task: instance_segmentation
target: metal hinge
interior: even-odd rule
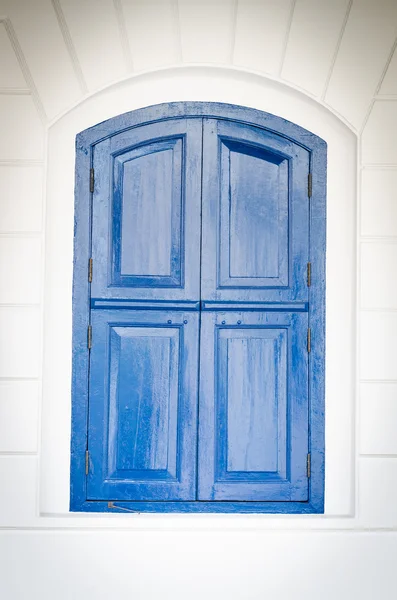
[[[312,194],[312,173],[309,173],[308,176],[308,197],[311,198]]]
[[[311,330],[312,329],[308,328],[307,333],[307,350],[310,354],[311,350]]]
[[[89,452],[90,451],[86,450],[85,457],[85,475],[87,476],[89,472]]]
[[[309,261],[307,264],[307,286],[310,287],[311,285],[311,264]]]
[[[88,349],[91,349],[92,345],[92,326],[90,325],[88,326],[87,337],[87,343]]]
[[[92,282],[93,270],[93,259],[91,258],[89,259],[88,272],[88,282],[90,283]]]
[[[307,477],[310,478],[311,476],[311,455],[309,452],[307,455],[307,465],[306,463],[307,469]]]
[[[94,170],[92,167],[90,170],[90,193],[93,193],[94,191]]]

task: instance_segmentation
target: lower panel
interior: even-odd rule
[[[198,314],[166,311],[101,311],[92,311],[92,341],[90,374],[88,446],[90,462],[87,480],[87,497],[92,500],[185,500],[195,500],[196,475],[198,332]]]
[[[309,401],[308,392],[307,313],[272,313],[243,311],[223,313],[219,312],[202,313],[199,422],[198,500],[205,501],[308,501],[309,495],[306,467],[309,435],[308,422]]]

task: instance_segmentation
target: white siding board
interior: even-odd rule
[[[122,0],[122,6],[129,43],[131,50],[133,67],[135,71],[150,69],[180,62],[181,57],[180,50],[180,42],[178,30],[178,15],[175,0]]]
[[[384,95],[397,95],[397,49],[395,49],[391,60],[379,91],[379,94]]]
[[[361,340],[360,349],[361,359],[360,378],[366,380],[397,380],[396,342],[397,336],[397,312],[362,312],[361,317]]]
[[[384,169],[379,170],[369,169],[362,171],[361,199],[361,234],[365,236],[397,236],[397,168],[388,170]]]
[[[0,378],[36,378],[39,374],[40,348],[40,316],[39,309],[35,307],[8,307],[0,306]]]
[[[235,0],[203,0],[199,2],[193,2],[189,0],[180,0],[178,4],[179,8],[182,48],[183,61],[187,63],[212,63],[227,64],[231,62],[234,39]]]
[[[31,96],[17,95],[0,95],[0,160],[21,159],[35,160],[42,159],[43,153],[43,127],[38,115]]]
[[[373,96],[379,83],[397,33],[397,2],[393,0],[360,0],[353,3],[330,80],[325,101],[358,129],[361,127]]]
[[[32,2],[24,2],[8,0],[4,3],[16,33],[20,45],[47,115],[51,119],[74,104],[82,95],[69,53],[64,41],[52,4],[50,0],[36,0]]]
[[[42,185],[43,173],[41,167],[25,166],[8,166],[0,165],[0,232],[9,232],[40,231],[42,222]]]
[[[295,7],[286,53],[284,64],[281,77],[308,91],[314,95],[320,96],[324,88],[348,5],[348,0],[300,0]]]
[[[397,383],[362,383],[360,387],[360,420],[360,444],[359,449],[362,454],[397,454],[397,437],[396,433],[397,415]]]
[[[0,527],[24,526],[31,524],[35,518],[36,504],[37,458],[34,456],[0,456],[0,479],[2,483],[0,498]]]
[[[38,383],[34,381],[10,381],[6,382],[2,381],[0,384],[0,452],[37,452],[38,404]]]
[[[396,142],[397,122],[397,101],[377,101],[374,104],[370,115],[362,135],[362,160],[363,164],[386,164],[397,165],[397,146]]]
[[[0,281],[3,283],[0,287],[0,303],[5,304],[10,304],[17,303],[21,304],[40,303],[42,281],[41,274],[41,239],[37,237],[12,237],[0,235]]]
[[[361,244],[361,307],[366,308],[397,309],[397,280],[396,276],[397,258],[397,239],[394,241],[370,242]]]
[[[61,0],[61,6],[78,58],[85,80],[90,91],[100,88],[127,75],[127,73],[114,5],[111,0]]]
[[[61,531],[4,532],[0,538],[0,552],[2,556],[2,577],[0,581],[0,591],[4,600],[82,600],[86,598],[105,600],[120,598],[198,600],[219,598],[233,600],[266,598],[281,600],[316,598],[323,600],[393,600],[396,589],[395,579],[397,547],[397,535],[345,532],[332,533],[244,532],[184,532],[166,531],[156,532],[96,531],[67,532]],[[199,564],[200,576],[196,576]]]
[[[0,22],[0,55],[1,59],[0,64],[0,88],[6,89],[15,88],[20,88],[27,89],[27,85],[8,35],[3,23]]]
[[[397,528],[397,458],[361,458],[359,461],[359,486],[358,484],[359,498],[358,517],[361,525],[366,527]]]
[[[233,63],[240,66],[274,75],[278,74],[283,53],[292,4],[292,0],[265,0],[261,3],[256,0],[242,0],[238,1]]]

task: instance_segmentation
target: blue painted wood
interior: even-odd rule
[[[90,472],[88,476],[87,493],[89,499],[150,500],[195,500],[196,468],[198,346],[198,313],[99,310],[92,313],[93,332],[89,391],[90,395],[89,430]]]
[[[308,317],[307,313],[263,313],[242,311],[237,313],[212,312],[202,314],[199,410],[199,483],[198,496],[200,500],[259,501],[308,501],[308,480],[306,472],[306,460],[308,449],[308,356],[306,344]]]
[[[213,502],[196,501],[190,502],[174,502],[170,501],[162,502],[132,502],[114,501],[110,507],[108,501],[87,501],[81,509],[88,512],[99,512],[127,514],[128,512],[135,513],[236,513],[253,514],[257,513],[278,514],[303,514],[320,513],[325,511],[318,508],[316,504],[311,502],[246,502],[242,501],[234,502],[229,501]]]
[[[73,339],[74,343],[71,478],[71,510],[95,511],[190,512],[275,512],[306,513],[323,511],[324,470],[324,395],[325,205],[326,144],[316,136],[287,121],[259,111],[225,104],[188,102],[160,105],[127,113],[82,132],[76,139],[76,186]],[[148,318],[161,308],[189,319],[201,306],[203,319],[218,316],[224,310],[224,320],[228,320],[235,310],[251,309],[259,320],[294,311],[296,317],[309,318],[312,334],[312,352],[309,358],[309,447],[312,457],[312,472],[306,501],[172,501],[169,496],[146,496],[144,500],[113,498],[119,508],[109,508],[105,500],[88,500],[84,470],[85,450],[87,446],[88,384],[88,351],[85,343],[91,305],[93,315],[103,308],[111,308],[114,302],[114,323],[119,322],[120,316],[146,308]],[[134,239],[124,243],[124,251],[142,251],[143,264],[134,262],[135,258],[122,259],[123,208],[127,208],[127,221],[139,213],[139,220],[148,218],[147,203],[154,202],[151,207],[155,212],[156,204],[151,194],[143,195],[141,206],[131,207],[121,187],[127,181],[128,190],[140,179],[144,161],[164,190],[163,199],[168,199],[155,216],[156,226],[161,218],[171,235],[158,241],[158,250],[149,254],[136,226]],[[197,246],[197,215],[191,206],[199,207],[199,199],[202,119],[215,126],[208,147],[217,161],[214,141],[222,127],[226,128],[219,149],[223,164],[219,172],[220,193],[207,193],[216,178],[214,165],[204,165],[207,154],[204,150],[203,195],[204,228],[203,247],[207,255],[207,231],[214,239],[218,253],[213,276],[204,276],[213,295],[201,296],[196,292],[201,280],[189,280],[189,265],[201,259],[194,251]],[[288,286],[283,288],[283,257],[278,253],[278,289],[267,285],[274,276],[275,257],[270,254],[276,242],[273,229],[266,238],[261,240],[259,222],[275,219],[274,207],[267,194],[262,198],[259,183],[251,192],[251,203],[244,200],[249,180],[247,171],[256,172],[263,185],[274,181],[275,170],[283,182],[288,169],[288,227],[289,243]],[[97,251],[103,237],[108,236],[101,253],[107,267],[93,283],[92,292],[102,276],[102,289],[91,295],[86,277],[90,246],[91,213],[88,170],[98,158],[94,199],[120,207],[119,214],[104,211],[105,220],[98,219],[98,248],[94,238],[91,250]],[[123,443],[116,445],[120,466],[145,473],[150,485],[154,471],[161,474],[164,469],[138,467],[163,466],[165,441],[163,436],[155,456],[149,454],[153,443],[150,432],[144,426],[137,432],[147,449],[137,457]],[[179,167],[178,144],[183,146],[181,173],[192,173],[182,184],[182,200],[178,199],[178,184],[175,179],[171,194],[164,175],[171,153],[177,172]],[[205,213],[214,204],[231,236],[228,245],[221,229],[218,240]],[[231,340],[247,346],[236,353],[243,357],[256,352],[266,355],[266,340],[259,335],[259,340]],[[165,416],[150,394],[148,385],[140,395],[148,415],[158,414],[159,424]],[[293,225],[306,219],[310,219],[310,254]],[[265,465],[264,458],[258,459],[247,453],[250,477],[264,477],[264,472],[253,469]],[[143,354],[157,356],[167,354],[162,341],[156,349],[148,339]],[[226,286],[219,285],[222,252],[233,265],[232,271],[223,269]],[[313,203],[308,214],[307,170],[313,171]],[[309,256],[312,262],[312,288],[305,288],[305,262]],[[233,441],[232,466],[242,460],[235,434]],[[127,437],[134,432],[133,419],[120,419]],[[261,399],[251,393],[251,408],[266,407]],[[165,379],[160,370],[152,379],[154,387]],[[182,233],[178,237],[175,214],[182,218]],[[266,439],[257,432],[254,450]],[[126,336],[127,349],[140,336]],[[247,478],[248,471],[232,471],[233,475]],[[245,243],[251,226],[255,234],[252,241]],[[274,450],[267,455],[269,469],[274,458]],[[152,182],[143,175],[146,193]],[[249,273],[240,272],[245,262],[250,265]],[[205,177],[207,166],[212,168],[211,177]],[[228,289],[228,279],[239,285]],[[239,405],[236,393],[230,404]],[[111,243],[114,237],[122,242],[118,246]],[[227,176],[232,192],[227,195]],[[285,236],[279,219],[280,237]],[[113,226],[105,229],[110,216]],[[276,200],[285,205],[282,194]],[[178,273],[178,255],[182,265]],[[255,260],[260,253],[264,261]],[[291,262],[294,253],[300,256]],[[244,286],[249,278],[252,285]]]
[[[93,196],[93,209],[92,254],[95,275],[91,290],[92,299],[133,299],[187,301],[199,300],[200,249],[201,155],[201,122],[193,119],[178,120],[143,126],[108,138],[95,145],[93,152],[93,162],[95,177],[95,186]]]
[[[222,120],[204,119],[203,142],[203,169],[202,236],[203,240],[201,296],[203,300],[280,302],[307,301],[306,268],[309,255],[309,204],[307,194],[307,184],[309,169],[309,152],[297,144],[273,133],[239,123],[233,123]]]

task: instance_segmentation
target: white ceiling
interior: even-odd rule
[[[247,69],[286,83],[305,92],[330,108],[354,129],[360,130],[367,117],[372,100],[385,95],[397,100],[397,55],[394,51],[397,33],[397,0],[198,0],[0,0],[0,57],[0,93],[31,94],[44,121],[49,122],[79,101],[98,90],[137,73],[162,67],[190,64],[210,64]]]

